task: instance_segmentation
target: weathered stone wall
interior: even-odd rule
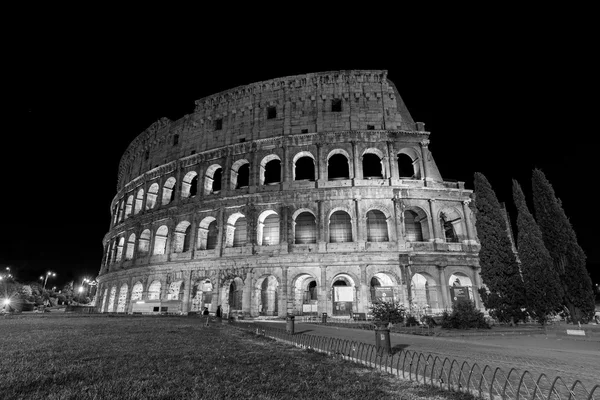
[[[451,275],[463,277],[475,290],[479,287],[476,232],[468,202],[472,193],[460,182],[444,182],[428,149],[429,135],[420,123],[414,124],[392,83],[385,78],[385,71],[344,71],[282,78],[233,89],[198,101],[196,112],[176,122],[161,119],[131,143],[121,162],[118,190],[112,204],[111,229],[104,238],[105,254],[100,272],[98,293],[119,293],[118,300],[96,302],[104,312],[133,312],[135,302],[152,300],[177,301],[184,313],[205,304],[214,312],[219,304],[226,311],[254,316],[312,312],[344,315],[343,311],[367,313],[377,286],[389,287],[400,302],[427,307],[429,312],[438,312],[451,305],[449,288]],[[336,289],[339,284],[352,288],[352,300],[342,305],[341,293],[351,293],[349,289]],[[298,229],[308,230],[314,239],[304,243]],[[268,107],[275,107],[275,118],[267,118]],[[340,99],[342,108],[332,108],[332,100]],[[214,119],[223,119],[220,130],[215,130]],[[268,239],[264,229],[280,236]],[[398,165],[403,162],[410,170],[409,174]],[[307,215],[315,224],[305,227]],[[341,177],[332,177],[346,168]],[[299,175],[312,177],[298,180]]]

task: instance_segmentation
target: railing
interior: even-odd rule
[[[513,367],[506,373],[502,368],[485,365],[481,367],[477,363],[459,362],[447,357],[443,358],[410,350],[401,350],[393,354],[389,354],[371,344],[343,339],[304,334],[290,335],[286,330],[262,326],[255,323],[244,323],[239,321],[231,324],[236,328],[252,331],[259,335],[290,343],[298,347],[324,353],[347,360],[353,361],[408,380],[448,390],[469,393],[479,398],[494,399],[522,399],[541,400],[548,399],[600,400],[600,384],[596,384],[589,392],[581,381],[577,380],[570,386],[559,376],[552,379],[543,373],[536,377],[531,371],[520,371]]]

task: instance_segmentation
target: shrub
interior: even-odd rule
[[[406,326],[418,326],[419,324],[419,323],[415,316],[411,315],[408,315],[406,319]]]
[[[375,320],[385,322],[390,322],[394,324],[403,322],[405,318],[405,308],[403,304],[396,302],[392,302],[378,301],[374,302],[370,308],[371,313]]]
[[[489,329],[490,327],[485,320],[482,312],[475,308],[473,302],[466,300],[460,300],[453,305],[452,313],[448,314],[445,310],[443,314],[442,325],[443,328],[458,329],[483,328]]]

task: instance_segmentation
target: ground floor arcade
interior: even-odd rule
[[[289,313],[296,315],[320,315],[324,313],[334,317],[349,317],[356,313],[368,316],[372,301],[392,299],[401,302],[415,314],[435,314],[451,308],[452,302],[460,298],[472,299],[478,307],[482,307],[477,290],[481,286],[477,267],[465,265],[441,266],[437,265],[359,264],[354,265],[316,265],[221,268],[191,268],[187,270],[160,269],[121,276],[114,274],[106,275],[101,279],[96,304],[100,312],[132,313],[136,312],[201,313],[205,307],[213,314],[220,304],[224,315],[264,316],[269,317],[284,316]]]

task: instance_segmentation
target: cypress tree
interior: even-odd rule
[[[586,268],[586,256],[577,241],[576,235],[562,207],[560,200],[556,198],[553,188],[541,170],[534,169],[532,177],[532,183],[535,215],[543,236],[544,243],[552,258],[554,266],[560,278],[563,289],[563,304],[569,311],[573,323],[586,322],[593,317],[594,309],[594,297],[591,278]]]
[[[502,321],[514,323],[524,319],[525,314],[522,310],[525,306],[526,297],[524,286],[515,254],[512,249],[511,243],[507,233],[507,224],[502,214],[500,205],[491,186],[483,174],[475,173],[474,181],[476,220],[476,227],[481,246],[479,253],[479,258],[481,269],[480,274],[485,287],[479,290],[484,305],[489,310],[491,315]]]
[[[518,233],[517,245],[522,275],[527,295],[527,309],[530,315],[543,325],[547,319],[547,315],[555,311],[559,310],[562,302],[563,292],[559,277],[554,268],[552,257],[545,246],[540,229],[527,206],[524,194],[518,182],[513,179],[513,198],[518,211],[517,221]]]

